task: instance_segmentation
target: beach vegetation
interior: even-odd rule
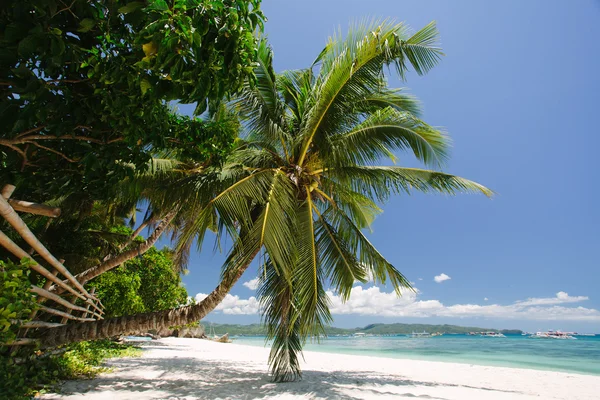
[[[30,399],[38,393],[51,390],[62,381],[72,379],[90,379],[102,372],[111,371],[102,363],[109,358],[136,357],[141,355],[141,350],[133,345],[121,344],[108,340],[86,342],[74,343],[55,349],[44,351],[27,347],[12,351],[10,354],[0,353],[0,391],[3,399],[12,400],[19,400]]]
[[[174,102],[196,104],[196,116],[252,79],[252,67],[257,53],[257,40],[253,32],[262,30],[264,17],[260,8],[260,0],[160,0],[138,1],[74,0],[67,3],[57,0],[13,0],[0,3],[0,110],[0,181],[13,183],[32,201],[48,201],[50,197],[64,196],[74,193],[84,194],[92,200],[105,199],[113,185],[137,170],[146,168],[153,152],[159,149],[178,149],[199,161],[218,158],[229,148],[236,134],[225,127],[175,113],[170,105]]]

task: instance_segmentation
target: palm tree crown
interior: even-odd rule
[[[192,239],[210,227],[232,234],[237,239],[223,269],[223,278],[240,275],[259,253],[262,259],[259,292],[269,339],[274,339],[270,361],[276,381],[295,379],[300,373],[298,355],[306,338],[320,335],[331,319],[325,287],[329,286],[347,300],[355,281],[366,282],[367,277],[377,283],[390,282],[398,293],[411,285],[403,275],[375,249],[363,233],[381,210],[378,205],[391,195],[413,191],[449,193],[478,192],[491,196],[490,190],[472,181],[433,170],[373,165],[385,157],[395,161],[394,152],[407,149],[426,165],[440,169],[448,156],[448,139],[442,132],[420,120],[418,102],[401,90],[387,88],[383,67],[393,67],[403,79],[410,65],[419,74],[424,74],[437,63],[442,53],[436,45],[437,31],[433,22],[409,37],[406,26],[385,20],[355,25],[345,37],[334,35],[310,68],[275,74],[272,67],[272,52],[264,40],[260,46],[255,85],[247,86],[243,94],[233,102],[233,108],[242,116],[244,133],[223,167],[186,174],[176,183],[178,191],[188,189],[187,222],[179,234],[179,251],[188,249]]]

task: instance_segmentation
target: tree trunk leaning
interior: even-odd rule
[[[111,257],[97,265],[75,276],[78,281],[83,284],[96,277],[114,268],[135,257],[143,254],[149,250],[156,242],[174,218],[177,212],[175,209],[167,213],[147,240],[140,244],[135,248]]]
[[[149,330],[166,328],[200,321],[218,306],[251,263],[249,262],[240,268],[237,273],[229,279],[225,279],[203,300],[197,304],[169,310],[126,316],[91,322],[71,323],[62,327],[50,329],[44,332],[40,340],[42,348],[53,347],[69,343],[87,340],[93,340],[109,338],[119,335],[128,335],[148,332]],[[259,252],[257,250],[254,256]]]

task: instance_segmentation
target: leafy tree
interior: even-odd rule
[[[169,204],[185,199],[185,220],[179,226],[177,251],[188,249],[194,239],[200,242],[208,228],[232,235],[235,240],[223,269],[221,283],[200,303],[172,310],[57,328],[44,338],[45,345],[59,344],[67,340],[89,339],[90,335],[123,333],[123,325],[129,330],[145,330],[200,320],[218,305],[257,255],[263,252],[259,293],[269,337],[274,339],[270,362],[275,381],[292,380],[300,375],[298,354],[308,336],[321,334],[331,319],[325,286],[328,282],[346,300],[353,284],[371,277],[377,283],[390,283],[398,293],[410,285],[403,275],[374,248],[363,232],[381,211],[378,205],[393,194],[406,194],[414,191],[447,193],[476,192],[491,196],[490,190],[474,182],[439,171],[393,166],[373,166],[383,158],[395,160],[394,151],[410,150],[418,160],[434,168],[441,168],[448,156],[448,139],[443,133],[420,120],[418,104],[414,98],[387,86],[383,73],[385,66],[393,67],[403,79],[410,65],[418,74],[424,74],[438,62],[442,52],[436,45],[437,31],[433,22],[411,36],[404,25],[385,21],[353,27],[344,39],[340,34],[333,37],[310,68],[276,75],[272,68],[272,54],[266,43],[261,42],[255,84],[247,86],[235,105],[245,119],[245,134],[220,169],[209,167],[189,170],[154,198],[153,202]]]
[[[96,294],[104,305],[107,318],[170,309],[187,303],[187,291],[181,284],[180,274],[174,270],[171,253],[168,249],[158,250],[154,247],[141,256],[130,260],[121,266],[100,276],[89,285],[96,288]]]
[[[17,184],[20,192],[29,191],[28,199],[43,201],[73,192],[84,193],[92,200],[105,198],[114,184],[146,166],[153,151],[168,149],[178,150],[182,156],[201,162],[216,161],[226,153],[237,133],[236,127],[180,116],[171,110],[168,102],[197,103],[196,114],[203,113],[209,102],[219,100],[240,88],[244,81],[251,80],[257,41],[253,32],[262,29],[264,17],[260,9],[260,0],[152,0],[138,1],[96,0],[11,0],[0,3],[0,180]]]

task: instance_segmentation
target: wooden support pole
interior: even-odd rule
[[[5,218],[8,223],[12,226],[31,247],[33,247],[38,254],[51,265],[55,268],[70,282],[80,291],[89,297],[89,294],[85,288],[73,276],[39,241],[8,203],[3,197],[0,197],[0,215]]]
[[[92,322],[96,320],[92,318],[84,318],[76,317],[72,315],[65,312],[54,309],[49,307],[44,306],[40,306],[40,310],[54,315],[66,317],[66,318],[83,322]]]
[[[89,311],[90,304],[88,303],[87,309],[83,307],[77,306],[55,294],[41,288],[32,285],[30,289],[31,292],[37,295],[45,298],[63,306],[69,309],[83,312],[87,315]],[[93,311],[90,313],[95,316],[101,317],[101,315],[96,313]]]
[[[17,338],[16,340],[9,344],[12,346],[29,345],[34,345],[38,343],[38,341],[34,339],[21,338]]]
[[[14,191],[17,188],[13,185],[7,184],[2,188],[1,195],[3,198],[8,200],[12,195]]]
[[[40,321],[35,320],[33,321],[26,322],[21,325],[21,326],[25,328],[31,329],[32,328],[54,328],[59,327],[65,325],[62,323],[55,323]]]
[[[32,261],[31,268],[46,278],[50,280],[58,285],[64,289],[84,300],[86,299],[86,297],[69,286],[60,279],[51,273],[46,269],[40,265],[27,253],[17,245],[0,230],[0,244],[19,259],[25,258]]]
[[[12,200],[12,199],[8,201],[12,208],[16,211],[24,212],[32,214],[45,216],[53,218],[58,218],[61,214],[61,208],[51,207],[46,205],[40,204],[19,200]]]

